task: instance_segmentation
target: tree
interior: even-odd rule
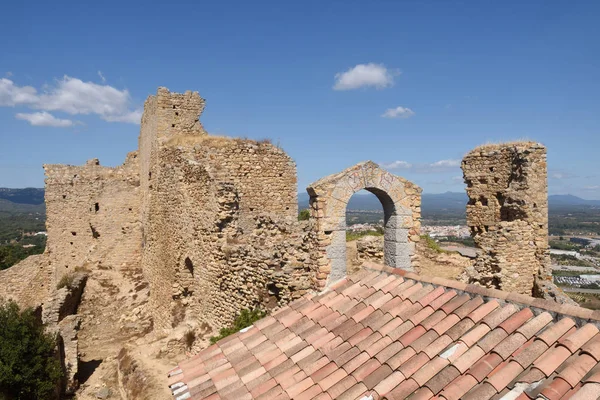
[[[308,209],[304,209],[299,212],[298,219],[300,221],[309,220],[310,216],[310,212]]]
[[[56,341],[53,336],[45,333],[42,325],[35,316],[33,310],[29,308],[21,311],[15,301],[0,302],[0,399],[13,400],[52,399],[62,374],[60,362],[56,357]]]

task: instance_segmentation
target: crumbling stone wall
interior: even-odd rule
[[[53,270],[46,255],[42,254],[40,255],[33,255],[7,269],[0,271],[0,299],[12,300],[18,303],[20,307],[27,307],[38,308],[55,288],[51,285],[53,274]]]
[[[170,328],[187,316],[201,320],[216,328],[229,323],[240,309],[259,306],[272,307],[283,304],[300,296],[313,285],[311,263],[301,264],[310,258],[311,229],[300,227],[297,222],[297,186],[295,164],[284,151],[266,141],[259,142],[206,135],[198,120],[205,103],[197,93],[173,94],[160,88],[158,94],[146,102],[140,136],[143,198],[143,269],[151,288],[150,308],[154,311],[155,327]],[[187,124],[164,123],[163,118],[183,117]]]
[[[46,180],[45,200],[47,217],[46,226],[48,237],[45,255],[49,258],[54,274],[53,285],[65,274],[85,265],[93,268],[97,266],[118,269],[139,268],[141,252],[140,200],[139,181],[139,165],[136,151],[128,155],[124,165],[112,168],[100,166],[97,159],[90,160],[83,166],[57,165],[44,165]]]
[[[475,242],[482,250],[476,260],[474,267],[466,269],[465,279],[471,283],[479,283],[483,286],[532,295],[535,276],[548,277],[551,273],[548,246],[548,211],[546,149],[542,144],[531,142],[517,142],[499,145],[487,145],[476,148],[464,157],[462,165],[469,201],[467,208],[467,222]]]

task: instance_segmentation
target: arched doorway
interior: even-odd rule
[[[325,286],[343,278],[346,274],[346,209],[349,199],[355,192],[364,189],[374,194],[382,204],[384,215],[384,263],[391,267],[412,270],[412,258],[414,254],[414,243],[411,238],[419,234],[420,224],[420,188],[407,180],[389,173],[371,161],[360,163],[337,174],[331,175],[309,185],[307,191],[310,196],[311,217],[315,219],[319,252],[317,279],[319,286]]]

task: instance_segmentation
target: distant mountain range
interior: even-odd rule
[[[468,199],[466,193],[458,192],[445,192],[447,193],[434,194],[422,193],[422,210],[423,214],[434,212],[447,211],[453,211],[464,212]],[[568,207],[581,206],[600,207],[600,200],[587,200],[571,195],[549,195],[549,207],[554,209]],[[352,197],[348,204],[348,210],[382,210],[382,206],[376,196],[359,194]],[[308,194],[304,193],[299,193],[298,198],[300,209],[308,208],[309,200]]]
[[[0,188],[0,212],[12,214],[13,213],[45,213],[44,194],[44,189],[34,188],[17,189],[5,188]]]
[[[44,189],[38,188],[12,189],[6,188],[0,188],[0,211],[19,212],[28,212],[44,210]],[[439,212],[459,212],[464,213],[466,204],[468,200],[465,192],[447,192],[438,194],[423,193],[422,198],[422,210],[423,214]],[[549,200],[550,209],[559,209],[567,207],[600,207],[600,200],[587,200],[571,195],[550,195]],[[351,198],[348,205],[348,210],[381,210],[382,206],[376,196],[359,194]],[[308,208],[309,198],[308,193],[299,193],[298,200],[300,209]]]
[[[14,203],[21,204],[39,205],[44,203],[44,189],[38,188],[13,189],[9,188],[0,188],[0,198]]]

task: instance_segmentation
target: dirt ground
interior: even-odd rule
[[[122,273],[109,269],[94,269],[90,274],[78,312],[82,317],[82,324],[78,335],[80,359],[80,387],[76,395],[77,399],[88,400],[97,399],[99,394],[109,392],[108,399],[117,399],[124,398],[123,394],[126,389],[119,385],[118,353],[125,347],[130,349],[130,354],[135,358],[139,370],[144,372],[143,395],[139,398],[156,399],[168,399],[173,398],[166,385],[167,372],[177,364],[175,360],[157,357],[165,344],[165,338],[156,338],[151,331],[151,322],[143,312],[148,296],[148,287],[142,282],[140,273]],[[180,358],[186,358],[183,353]]]

